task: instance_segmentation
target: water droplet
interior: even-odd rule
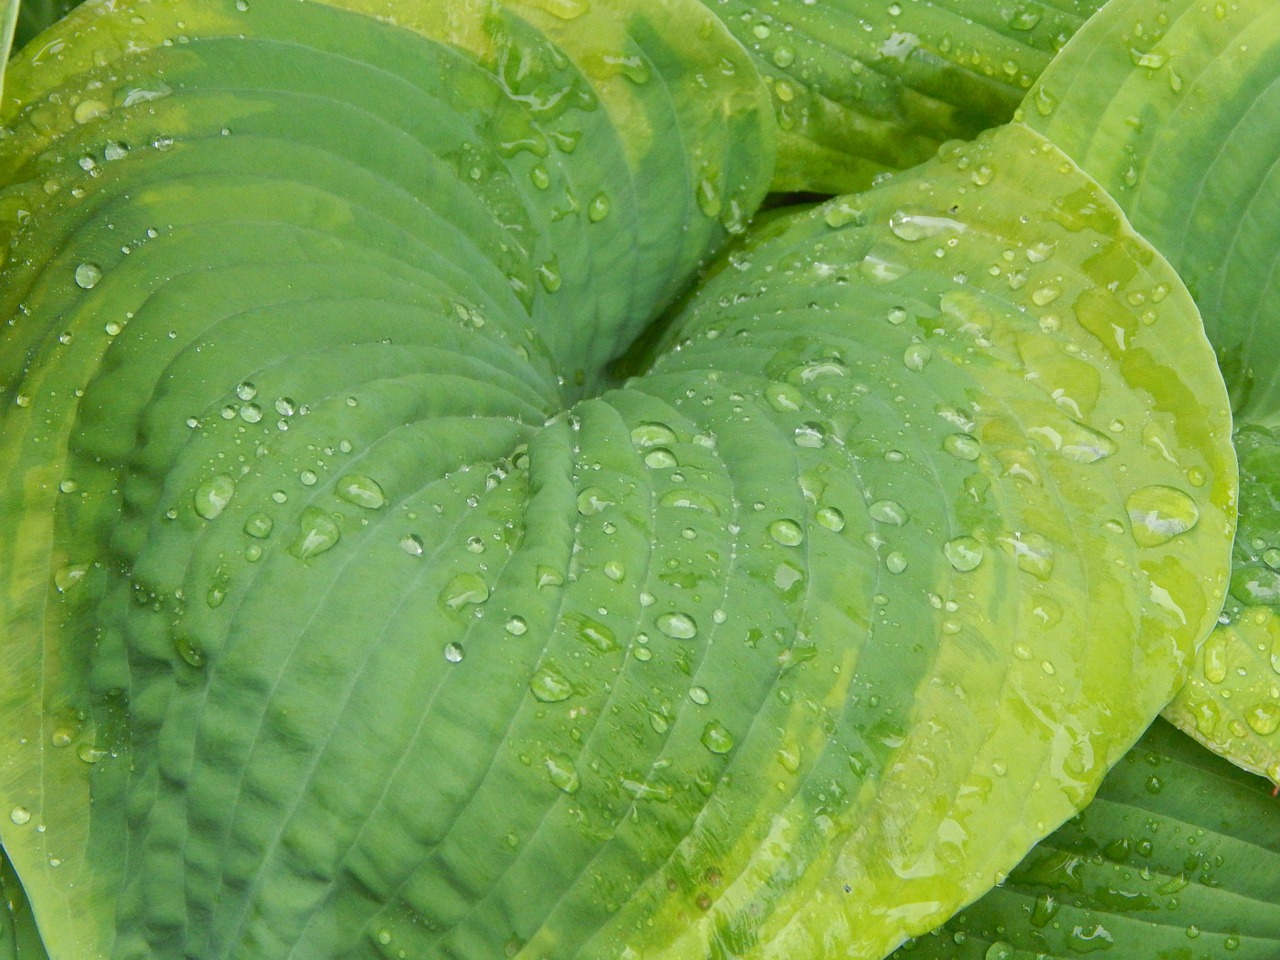
[[[652,469],[670,469],[679,466],[676,456],[670,449],[663,447],[656,447],[647,451],[643,459],[646,466]]]
[[[306,507],[299,518],[299,532],[289,551],[299,559],[306,560],[325,552],[337,544],[340,538],[340,531],[336,522],[324,511],[316,507]]]
[[[265,539],[271,534],[274,523],[272,518],[265,513],[257,512],[248,517],[244,525],[243,529],[246,534],[257,539]]]
[[[1198,522],[1200,515],[1197,504],[1189,495],[1178,489],[1161,485],[1153,485],[1138,489],[1127,499],[1126,506],[1130,521],[1133,539],[1141,547],[1159,546],[1192,529]]]
[[[1166,55],[1155,51],[1141,51],[1131,46],[1129,50],[1131,60],[1134,65],[1144,69],[1155,70],[1165,65],[1168,59]]]
[[[318,481],[318,476],[313,470],[304,470],[299,473],[299,481],[305,486],[314,486]]]
[[[957,433],[945,437],[942,445],[945,452],[961,460],[968,461],[976,461],[981,453],[981,444],[975,437],[966,433]]]
[[[713,179],[708,176],[704,176],[698,180],[695,190],[697,204],[704,215],[713,219],[719,215],[722,205],[718,189]]]
[[[696,704],[706,706],[710,701],[710,694],[703,686],[692,686],[688,692],[689,699]]]
[[[908,562],[904,554],[898,551],[894,551],[885,556],[885,565],[891,574],[899,574],[907,570]]]
[[[765,394],[767,402],[777,412],[797,412],[803,407],[805,402],[804,395],[792,385],[783,383],[772,383],[766,389]]]
[[[350,474],[338,479],[335,489],[336,495],[342,500],[367,509],[378,509],[386,504],[384,492],[378,483],[368,476],[357,474]]]
[[[10,819],[15,825],[22,826],[28,824],[32,818],[30,810],[24,806],[19,805],[12,808],[10,815]]]
[[[386,929],[380,929],[376,936],[379,944],[383,945],[387,945],[391,944],[393,937],[391,931]]]
[[[668,425],[658,422],[646,421],[638,424],[631,430],[631,438],[634,445],[642,448],[675,444],[678,439],[676,434]]]
[[[934,215],[912,214],[899,210],[891,216],[889,225],[892,232],[902,240],[913,242],[936,236],[944,231],[963,232],[967,229],[964,224],[949,218]]]
[[[174,647],[179,656],[192,667],[202,667],[206,661],[204,651],[188,637],[180,634],[174,638]]]
[[[1274,702],[1263,702],[1246,711],[1245,716],[1246,721],[1251,729],[1260,736],[1269,736],[1280,729],[1280,703]]]
[[[825,528],[834,532],[840,532],[845,527],[845,518],[842,512],[837,508],[828,506],[818,509],[815,514],[816,521]]]
[[[81,582],[87,573],[89,568],[88,564],[67,564],[54,573],[54,583],[58,593],[67,593]]]
[[[576,499],[578,513],[584,517],[596,515],[611,506],[613,506],[613,502],[604,491],[597,487],[588,487],[580,491]]]
[[[725,754],[733,749],[733,736],[724,725],[712,719],[702,730],[702,745],[715,754]]]
[[[990,945],[983,956],[983,960],[1012,960],[1015,956],[1014,948],[1006,942],[997,940]]]
[[[907,369],[918,372],[925,369],[932,357],[932,350],[927,344],[911,344],[904,351],[902,362]]]
[[[768,531],[771,538],[780,545],[791,547],[799,546],[804,541],[804,532],[800,525],[791,519],[779,519],[769,525]]]
[[[440,596],[441,602],[451,610],[457,610],[468,604],[475,605],[481,604],[488,600],[490,592],[488,584],[479,574],[472,572],[463,572],[454,576],[442,590]]]
[[[559,702],[569,699],[573,693],[572,686],[566,677],[552,665],[548,664],[540,668],[532,677],[529,684],[531,692],[536,699],[543,702]]]
[[[1034,290],[1031,294],[1031,299],[1034,304],[1038,306],[1046,306],[1060,297],[1062,293],[1062,288],[1054,284],[1045,284]]]
[[[513,636],[522,636],[527,632],[528,628],[527,622],[521,616],[510,616],[506,622],[505,627],[506,632]]]
[[[909,515],[903,506],[896,501],[889,499],[880,499],[871,503],[868,508],[869,516],[878,522],[899,526],[905,525],[909,519]]]
[[[943,546],[943,553],[954,569],[960,572],[968,572],[977,568],[981,563],[984,557],[984,547],[978,540],[971,536],[964,535],[948,540]]]
[[[74,277],[76,284],[83,289],[91,289],[96,286],[103,276],[102,270],[96,263],[84,262],[75,267]]]
[[[676,612],[669,612],[657,616],[656,623],[659,630],[668,637],[685,640],[692,639],[697,635],[697,626],[693,618],[684,613]]]
[[[400,546],[406,553],[412,556],[421,556],[424,552],[424,541],[418,534],[405,534],[399,542]]]
[[[574,794],[579,790],[581,781],[578,772],[572,760],[568,757],[561,754],[550,754],[545,757],[544,762],[548,777],[552,784],[566,794]]]
[[[547,293],[555,293],[561,286],[562,281],[557,257],[553,256],[537,267],[536,273],[541,284]]]
[[[596,194],[588,204],[587,208],[588,218],[593,224],[601,221],[607,217],[611,208],[611,203],[609,198],[605,193],[601,192]]]
[[[464,660],[465,652],[462,646],[455,642],[450,642],[445,645],[443,649],[443,655],[446,660],[451,663],[458,663]]]
[[[235,492],[235,481],[229,475],[221,474],[213,477],[198,487],[193,496],[193,505],[196,513],[205,519],[212,520],[219,516],[230,502]]]
[[[1021,532],[1009,537],[1002,537],[999,542],[1012,554],[1019,569],[1041,580],[1048,580],[1054,568],[1054,555],[1052,547],[1047,539],[1035,533]]]

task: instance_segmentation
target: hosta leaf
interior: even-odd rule
[[[14,49],[22,49],[38,34],[62,18],[76,6],[79,0],[15,0],[14,6],[18,9],[14,41]]]
[[[1062,45],[1101,4],[1100,0],[1028,0],[998,4],[980,0],[939,0],[865,3],[854,0],[759,2],[752,0],[704,0],[751,53],[771,89],[781,129],[779,163],[773,189],[837,193],[865,188],[877,172],[908,167],[931,157],[946,139],[974,137],[979,131],[1009,121],[1027,89]]]
[[[744,50],[697,3],[307,4],[252,2],[80,7],[42,49],[15,61],[0,167],[9,258],[3,270],[1,576],[4,632],[2,803],[26,811],[1,831],[54,958],[520,957],[878,956],[972,900],[1082,803],[1179,684],[1224,592],[1236,483],[1225,392],[1186,289],[1095,183],[1034,132],[1013,125],[862,195],[773,224],[712,270],[649,372],[617,385],[606,368],[759,204],[772,175],[773,110]]]
[[[1193,680],[1165,715],[1194,736],[1247,768],[1280,781],[1280,676],[1271,667],[1272,608],[1280,601],[1280,580],[1265,557],[1280,565],[1280,538],[1271,491],[1279,464],[1268,429],[1280,410],[1280,384],[1273,358],[1280,345],[1280,327],[1273,321],[1280,304],[1280,175],[1274,163],[1275,143],[1267,140],[1280,126],[1280,7],[1265,0],[1209,4],[1184,0],[1116,0],[1087,25],[1046,72],[1022,109],[1027,122],[1046,133],[1111,191],[1141,232],[1170,258],[1197,300],[1228,385],[1241,434],[1242,490],[1241,521],[1227,620],[1201,652]]]
[[[761,939],[779,957],[820,956],[835,942],[855,956],[878,956],[911,930],[923,930],[987,887],[1030,842],[1087,800],[1106,767],[1125,751],[1180,682],[1184,662],[1218,610],[1223,582],[1203,579],[1192,555],[1213,540],[1206,570],[1222,570],[1235,484],[1225,396],[1189,299],[1165,264],[1131,232],[1102,192],[1041,138],[1016,125],[870,191],[774,226],[731,260],[694,299],[666,355],[627,390],[661,393],[711,437],[736,487],[737,548],[716,548],[794,609],[795,633],[777,703],[761,693],[754,725],[725,720],[738,746],[728,796],[715,810],[765,845],[704,860],[724,889],[702,888],[728,954]],[[780,614],[754,612],[729,575],[726,603],[709,590],[704,599],[768,633]],[[679,956],[700,954],[697,929],[686,933]],[[805,738],[804,714],[816,710],[828,718]],[[755,810],[743,795],[752,779],[764,782]],[[718,628],[712,650],[746,630]],[[1133,300],[1159,301],[1145,324]]]
[[[1280,444],[1271,428],[1245,425],[1234,434],[1241,472],[1240,523],[1234,547],[1230,592],[1221,621],[1197,655],[1197,665],[1186,687],[1164,712],[1166,717],[1210,747],[1246,769],[1267,776],[1280,786],[1280,614],[1280,551],[1270,545],[1280,542],[1280,495]]]
[[[1092,805],[1042,843],[1011,874],[1008,881],[934,933],[902,948],[892,960],[1071,960],[1085,953],[1129,960],[1269,960],[1280,954],[1280,809],[1266,783],[1213,756],[1167,724],[1159,721],[1103,782]]]
[[[522,704],[531,674],[494,649],[483,679],[451,662],[472,631],[496,641],[530,631],[517,659],[534,660],[560,610],[556,589],[501,617],[481,575],[530,585],[567,563],[570,452],[563,424],[528,455],[525,441],[601,375],[600,368],[677,291],[718,241],[759,203],[770,173],[772,114],[746,58],[698,5],[652,5],[639,16],[602,3],[572,23],[536,9],[424,4],[400,13],[443,40],[321,4],[221,4],[81,8],[57,30],[58,56],[34,51],[13,63],[2,166],[6,233],[15,240],[4,278],[3,425],[4,803],[27,812],[2,830],[55,957],[276,954],[296,947],[309,956],[380,952],[379,932],[410,902],[461,920],[452,864],[476,863],[471,883],[492,883],[534,834],[529,816],[557,792],[536,767],[538,789],[518,809],[529,832],[513,847],[490,799],[467,809],[468,792],[495,766],[487,797],[523,796],[527,768],[495,763],[503,722],[466,720],[483,689],[495,712]],[[711,97],[693,50],[728,65]],[[526,919],[493,928],[500,947]],[[469,837],[494,844],[479,860]],[[397,895],[419,867],[427,879]]]
[[[38,933],[27,897],[4,851],[0,849],[0,923],[0,959],[5,960],[48,960]]]

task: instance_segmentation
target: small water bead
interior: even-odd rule
[[[490,592],[487,582],[478,574],[470,571],[456,574],[441,591],[440,600],[448,608],[455,611],[467,605],[480,605],[488,600]]]
[[[1130,520],[1132,537],[1140,547],[1154,547],[1168,542],[1195,527],[1200,517],[1199,508],[1193,499],[1183,491],[1163,485],[1151,485],[1137,490],[1126,500],[1126,509]]]
[[[96,263],[88,262],[82,262],[75,268],[74,275],[75,283],[83,289],[88,290],[96,286],[103,276],[103,271]]]
[[[68,478],[61,481],[58,486],[59,491],[65,494],[75,493],[79,488],[76,480]]]
[[[963,535],[946,541],[942,547],[944,555],[954,569],[959,572],[969,572],[975,569],[982,563],[985,553],[983,545],[973,536]]]
[[[552,665],[548,664],[541,667],[531,679],[529,685],[532,695],[540,701],[550,703],[561,702],[570,698],[573,694],[573,688],[568,679],[557,669]]]
[[[424,552],[425,547],[423,539],[418,534],[405,534],[399,542],[401,549],[411,556],[421,556]]]
[[[445,660],[451,663],[460,663],[464,658],[465,652],[462,646],[455,642],[450,642],[443,647],[443,655]]]
[[[32,820],[32,815],[29,809],[24,806],[19,805],[12,808],[10,814],[10,818],[13,823],[18,826],[22,826],[27,824]]]
[[[966,433],[950,434],[944,438],[942,445],[944,451],[957,459],[971,462],[977,460],[981,453],[981,444],[975,437]]]
[[[378,943],[385,946],[392,943],[393,936],[390,930],[382,929],[377,932],[376,936]],[[238,0],[237,8],[240,9],[239,3],[244,3],[244,0]],[[247,10],[247,4],[246,2],[243,9]]]
[[[668,612],[658,616],[655,621],[658,628],[662,633],[671,638],[684,640],[693,639],[697,634],[697,625],[693,618],[682,612]]]
[[[318,481],[318,476],[313,470],[303,470],[298,475],[300,483],[301,483],[305,486],[310,486],[315,485]]]
[[[705,725],[700,739],[702,743],[710,752],[720,755],[729,753],[734,748],[734,740],[728,729],[718,721],[711,721]]]
[[[868,507],[868,511],[872,519],[878,522],[890,524],[896,526],[904,526],[909,520],[909,515],[901,504],[891,499],[881,499],[872,502]]]
[[[297,410],[295,402],[292,398],[286,396],[278,398],[274,401],[274,408],[278,414],[284,417],[293,416]]]
[[[652,651],[646,647],[641,646],[633,648],[631,652],[633,657],[638,661],[643,662],[648,662],[652,657]]]
[[[772,540],[781,545],[791,547],[799,546],[804,540],[804,532],[800,525],[792,520],[784,518],[773,522],[769,526],[768,531]]]
[[[235,492],[235,480],[224,473],[213,477],[199,486],[193,496],[193,506],[197,514],[206,520],[212,520],[219,516],[231,501]]]
[[[238,384],[235,389],[236,396],[242,401],[252,401],[257,395],[257,388],[253,383],[245,381]]]
[[[900,574],[906,570],[908,566],[908,560],[902,552],[898,551],[894,551],[885,556],[885,565],[889,572],[893,574]]]
[[[688,692],[689,699],[696,704],[701,705],[707,705],[710,701],[710,694],[704,687],[698,686],[691,686]]]
[[[378,509],[385,505],[386,499],[383,489],[374,479],[362,474],[348,474],[338,480],[334,491],[340,499],[366,509]]]
[[[1061,287],[1053,284],[1045,284],[1032,291],[1031,296],[1032,302],[1037,306],[1046,306],[1060,297],[1062,293]]]
[[[606,577],[615,582],[622,582],[625,578],[625,566],[620,561],[614,560],[610,560],[603,565],[602,570]]]
[[[291,553],[299,559],[306,560],[326,552],[340,541],[340,529],[332,517],[318,507],[306,507],[299,518],[299,532],[290,549]]]

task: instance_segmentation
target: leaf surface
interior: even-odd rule
[[[796,0],[767,4],[742,0],[721,0],[706,3],[748,50],[770,87],[780,127],[780,153],[773,189],[835,193],[865,189],[879,172],[905,168],[931,158],[946,139],[970,139],[982,130],[1009,121],[1025,93],[1056,52],[1101,4],[1099,0],[1040,0],[999,4],[978,0],[871,3],[842,0],[814,4]]]
[[[1280,950],[1280,808],[1265,782],[1212,755],[1167,723],[1158,722],[1103,782],[1091,806],[1035,848],[1002,885],[935,932],[901,948],[892,960],[1072,960],[1081,955],[1121,956],[1129,960],[1270,960]]]
[[[1270,430],[1280,409],[1280,382],[1274,361],[1280,334],[1274,318],[1280,305],[1280,175],[1274,163],[1280,119],[1280,7],[1258,0],[1229,4],[1122,0],[1107,7],[1077,35],[1039,81],[1021,110],[1027,122],[1049,136],[1114,194],[1137,228],[1170,258],[1197,300],[1232,398],[1242,465],[1240,528],[1226,620],[1200,653],[1192,681],[1165,714],[1183,729],[1246,768],[1280,781],[1280,675],[1272,666],[1272,622],[1280,594],[1280,581],[1265,557],[1280,565],[1272,488],[1279,467]]]

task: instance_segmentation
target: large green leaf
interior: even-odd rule
[[[865,188],[876,174],[917,164],[933,156],[944,140],[974,137],[981,130],[1006,122],[1052,56],[1100,5],[1102,0],[1023,0],[999,4],[984,0],[935,0],[867,3],[860,0],[772,0],[704,0],[751,53],[773,95],[781,132],[775,189],[838,193]]]
[[[1280,955],[1280,807],[1265,783],[1214,757],[1166,723],[1158,723],[1108,776],[1090,807],[1036,848],[1002,885],[936,932],[902,948],[892,960],[1069,960],[1088,954],[1137,960],[1269,960]]]
[[[27,897],[4,851],[0,848],[0,960],[49,960],[38,933]]]
[[[697,3],[343,3],[90,4],[14,63],[0,163],[8,257],[1,280],[0,591],[3,619],[1,832],[54,958],[521,957],[879,956],[973,900],[1082,803],[1180,684],[1225,592],[1236,478],[1225,393],[1188,293],[1102,190],[1041,136],[1014,125],[867,192],[773,224],[713,267],[644,376],[612,383],[606,368],[758,206],[772,175],[773,109],[744,49]]]
[[[1280,783],[1280,670],[1273,654],[1274,608],[1280,601],[1280,540],[1273,487],[1280,468],[1269,429],[1280,412],[1280,379],[1274,359],[1280,344],[1280,260],[1280,171],[1274,163],[1280,119],[1280,9],[1269,0],[1206,4],[1189,0],[1116,0],[1078,33],[1029,96],[1023,111],[1027,122],[1048,135],[1111,191],[1139,230],[1170,258],[1197,300],[1230,391],[1240,433],[1242,470],[1241,535],[1236,544],[1231,601],[1223,623],[1201,652],[1193,680],[1165,714],[1183,729],[1233,760]]]

